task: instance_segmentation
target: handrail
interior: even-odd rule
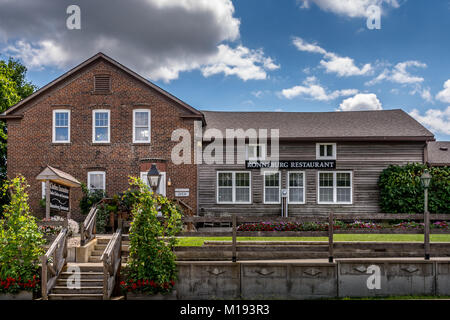
[[[122,235],[122,229],[118,228],[116,232],[114,233],[105,250],[101,257],[101,261],[103,261],[103,271],[104,275],[103,288],[103,299],[106,300],[110,299],[117,281],[117,279],[121,265],[121,257]]]
[[[98,206],[103,203],[107,201],[111,200],[111,198],[104,198],[98,202],[94,205],[91,208],[86,218],[81,224],[80,233],[81,237],[80,241],[82,246],[83,245],[84,245],[89,241],[95,238],[96,232],[96,219],[98,211]]]
[[[61,231],[51,245],[46,254],[41,257],[42,268],[41,271],[41,283],[42,295],[43,299],[47,299],[50,291],[56,284],[57,279],[61,271],[66,264],[67,252],[67,244],[68,228],[64,227]],[[52,262],[49,261],[52,256]]]

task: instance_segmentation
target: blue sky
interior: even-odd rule
[[[14,21],[30,21],[29,25],[23,25],[13,30],[13,21],[0,23],[0,51],[3,57],[10,55],[20,59],[29,66],[29,79],[39,86],[43,86],[67,70],[100,50],[116,59],[198,109],[233,111],[340,111],[402,108],[431,130],[438,140],[450,140],[450,0],[341,0],[244,0],[234,1],[226,0],[196,1],[150,0],[153,6],[136,9],[120,8],[119,2],[110,6],[111,25],[92,23],[101,13],[85,1],[61,1],[61,11],[42,4],[38,19],[29,18],[20,5],[21,0],[10,2],[0,0],[1,7],[10,6],[3,14],[16,15]],[[73,3],[81,7],[81,30],[67,30],[61,26],[67,17],[64,8]],[[367,15],[366,7],[373,3],[382,9],[381,29],[369,30],[366,25]],[[126,26],[136,20],[145,8],[148,20],[137,24],[133,30]],[[114,12],[121,11],[123,17],[114,20]],[[132,0],[138,7],[140,0]],[[160,22],[152,26],[152,21]]]

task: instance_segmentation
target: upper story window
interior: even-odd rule
[[[93,110],[93,143],[110,143],[110,110]]]
[[[346,171],[325,171],[323,172],[318,172],[318,204],[352,204],[352,172]]]
[[[241,171],[233,172],[217,172],[217,203],[251,203],[251,183],[250,172],[239,172]]]
[[[93,172],[88,172],[88,188],[90,191],[103,190],[103,192],[106,188],[106,173],[103,171],[91,171]]]
[[[266,149],[264,144],[248,144],[246,150],[246,159],[249,160],[253,161],[258,160],[265,160],[266,156]]]
[[[109,75],[95,75],[94,78],[94,93],[110,93],[111,89],[111,79]]]
[[[149,109],[137,109],[133,111],[133,143],[150,143],[150,134],[151,116],[150,118],[151,113]]]
[[[70,110],[53,110],[53,143],[70,143]]]
[[[326,160],[335,160],[336,158],[336,143],[317,143],[316,146],[316,159],[321,160],[321,159]]]
[[[280,203],[280,197],[281,179],[280,172],[271,172],[268,171],[264,172],[264,203],[265,203],[272,204],[270,203],[276,204]]]

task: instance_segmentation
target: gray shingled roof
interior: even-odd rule
[[[423,141],[428,140],[434,140],[434,135],[404,111],[400,109],[393,110],[335,112],[227,112],[203,111],[207,125],[206,129],[215,128],[225,133],[225,129],[280,129],[280,139],[311,140],[415,140]]]
[[[434,142],[429,142],[427,146],[428,159],[427,161],[430,165],[437,166],[450,166],[450,141],[436,141]]]

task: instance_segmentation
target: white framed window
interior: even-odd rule
[[[318,171],[318,196],[317,200],[319,204],[352,204],[353,185],[352,182],[352,171]]]
[[[99,110],[93,110],[93,143],[110,143],[110,110],[103,110],[97,109]]]
[[[88,188],[90,191],[101,190],[105,191],[106,189],[106,173],[103,171],[90,171],[92,172],[88,172]]]
[[[266,145],[262,144],[247,144],[246,147],[246,159],[252,161],[261,160],[265,160],[266,158]]]
[[[151,116],[151,111],[148,109],[134,109],[133,112],[133,143],[150,143]]]
[[[265,171],[264,174],[264,203],[269,204],[278,204],[280,203],[280,199],[281,177],[280,172],[276,171]]]
[[[321,160],[335,160],[336,158],[336,143],[317,143],[316,146],[316,159]]]
[[[70,143],[70,110],[53,110],[53,128],[52,143]]]
[[[305,172],[301,171],[289,171],[288,174],[288,202],[292,204],[305,204]]]
[[[166,196],[166,172],[160,172],[161,176],[161,179],[158,188],[156,189],[156,193],[162,195],[162,196]],[[149,183],[147,178],[148,172],[140,172],[140,177],[143,182],[148,186],[149,186]]]
[[[250,172],[246,171],[217,171],[217,203],[228,203],[247,204],[251,203],[251,176]]]

